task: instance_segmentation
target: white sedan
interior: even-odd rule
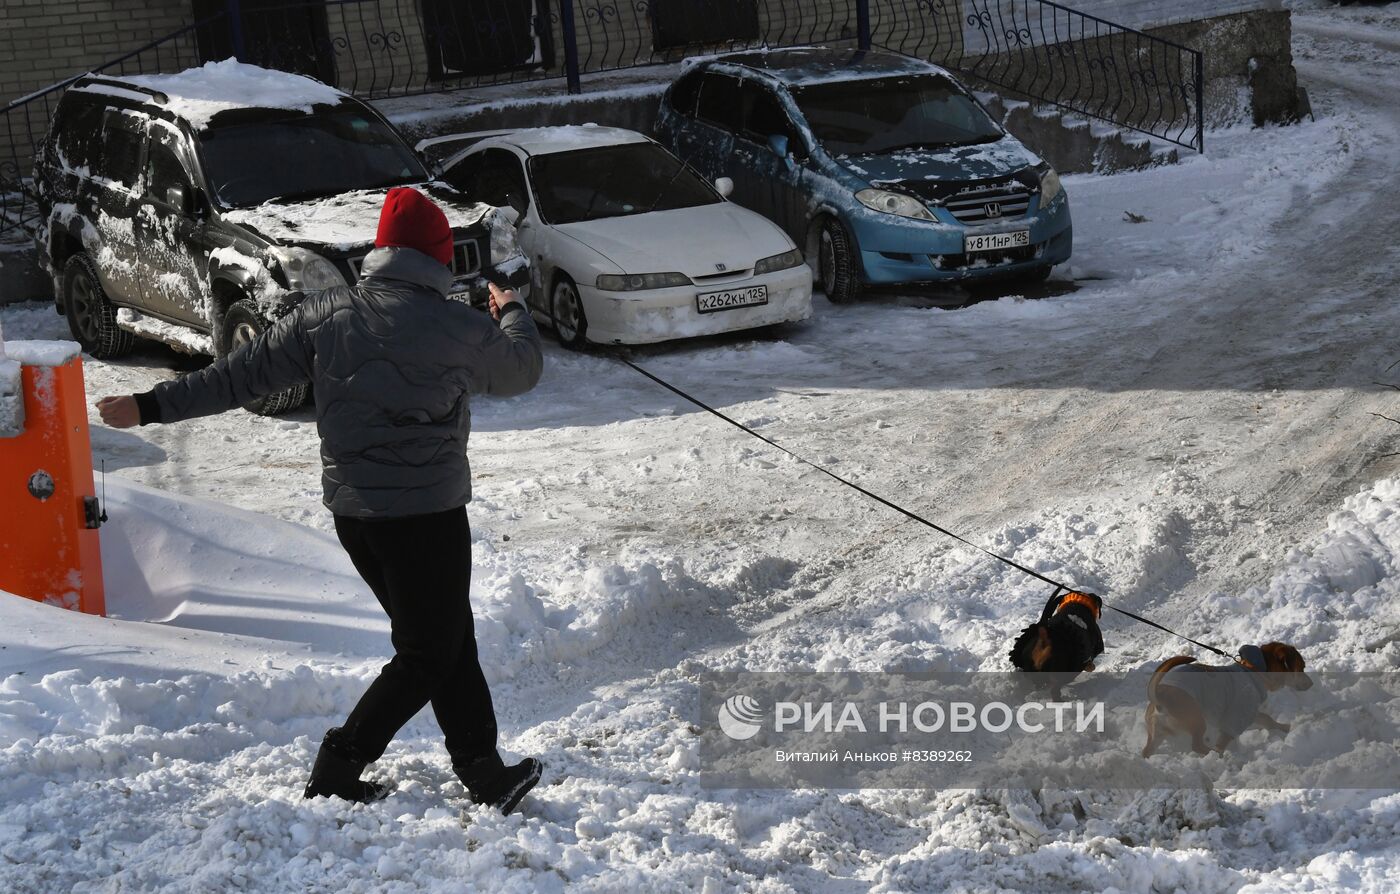
[[[732,186],[725,177],[710,185],[658,144],[636,131],[591,125],[454,135],[429,141],[419,146],[469,143],[443,162],[443,178],[473,199],[518,212],[517,235],[521,251],[532,262],[530,308],[539,321],[552,324],[562,344],[642,344],[801,320],[810,316],[812,277],[800,251],[778,225],[725,199]]]

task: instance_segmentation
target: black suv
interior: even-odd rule
[[[510,217],[435,180],[428,167],[386,120],[370,106],[317,81],[229,61],[177,74],[121,78],[83,77],[64,93],[36,160],[34,180],[42,218],[37,238],[39,257],[53,276],[56,304],[84,349],[96,358],[114,358],[131,350],[137,336],[163,341],[188,352],[222,356],[260,333],[308,292],[357,281],[361,259],[371,250],[384,195],[393,186],[411,185],[431,196],[447,213],[455,238],[456,297],[481,303],[487,278],[519,285],[525,261],[518,256]],[[266,414],[285,412],[306,400],[305,386],[261,400],[247,409]]]

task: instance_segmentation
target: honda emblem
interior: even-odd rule
[[[1000,204],[996,202],[989,202],[984,205],[984,209],[986,217],[991,218],[999,218],[1002,214],[1002,210]]]
[[[727,270],[726,264],[721,263],[716,263],[715,266],[717,270],[722,272]]]

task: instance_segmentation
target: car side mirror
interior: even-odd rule
[[[210,201],[203,191],[197,188],[191,191],[187,197],[185,211],[196,220],[201,222],[208,218],[212,209]]]
[[[723,198],[728,198],[734,190],[734,183],[732,179],[728,177],[719,177],[713,182],[716,189]]]
[[[769,147],[778,158],[782,160],[789,170],[795,169],[796,162],[789,139],[786,135],[773,134],[768,137]]]
[[[167,187],[164,198],[167,204],[181,212],[184,213],[188,210],[188,198],[184,185],[176,183]]]
[[[428,172],[430,180],[438,181],[443,179],[446,170],[441,160],[431,156],[423,151],[415,149],[415,153]]]

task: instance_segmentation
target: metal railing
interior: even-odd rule
[[[701,53],[814,44],[884,49],[941,64],[987,85],[1199,150],[1203,148],[1202,53],[1046,0],[292,0],[223,0],[224,10],[92,69],[115,75],[177,71],[205,60],[233,57],[267,67],[307,74],[362,98],[381,98],[561,77],[570,93],[580,91],[581,75],[675,62]],[[47,130],[57,99],[80,74],[8,104],[0,113],[0,232],[34,224],[27,181],[35,147]]]
[[[931,61],[1000,89],[1203,152],[1204,141],[1204,97],[1203,56],[1200,51],[1045,0],[871,0],[873,45]]]

